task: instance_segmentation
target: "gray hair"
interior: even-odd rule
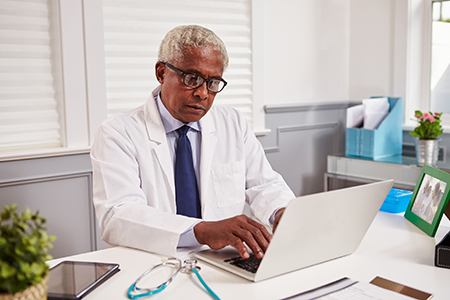
[[[187,49],[190,48],[194,48],[199,49],[205,47],[211,47],[220,52],[223,60],[223,66],[224,70],[228,66],[229,60],[225,45],[221,39],[212,31],[206,28],[196,25],[182,25],[174,28],[167,33],[161,43],[158,55],[158,61],[165,63],[165,62],[172,63],[182,61]]]

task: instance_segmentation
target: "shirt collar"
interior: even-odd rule
[[[157,105],[162,121],[164,127],[167,135],[167,133],[168,133],[176,130],[184,125],[186,125],[197,131],[201,131],[201,128],[199,122],[190,122],[186,124],[174,118],[167,109],[163,103],[160,97],[160,93],[158,93],[156,97],[156,101]]]

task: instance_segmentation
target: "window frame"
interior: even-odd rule
[[[406,26],[404,29],[407,39],[406,44],[401,47],[406,48],[401,52],[406,53],[407,61],[407,67],[404,69],[406,81],[405,92],[404,121],[404,130],[413,130],[417,125],[413,118],[415,110],[429,111],[431,107],[431,93],[430,89],[431,79],[431,45],[432,23],[432,6],[433,0],[408,0]],[[442,115],[442,122],[445,133],[450,133],[450,113]],[[403,27],[399,23],[396,28]]]
[[[53,0],[51,4],[56,24],[57,48],[56,68],[59,76],[61,95],[58,100],[58,111],[61,121],[61,133],[62,147],[42,149],[15,151],[0,153],[0,161],[16,160],[32,158],[85,153],[89,153],[94,137],[96,129],[107,117],[105,62],[103,27],[103,13],[102,0],[73,0],[69,1]],[[263,46],[263,19],[262,15],[263,3],[257,0],[251,0],[251,21],[253,42],[252,47],[253,89],[253,126],[255,134],[262,135],[269,133],[265,126],[264,100],[263,93]]]
[[[90,152],[88,129],[88,107],[86,104],[86,81],[84,51],[83,12],[83,1],[79,0],[73,1],[65,1],[55,0],[50,3],[55,26],[54,31],[55,43],[54,47],[55,53],[54,63],[58,96],[58,111],[61,127],[61,147],[7,151],[0,153],[0,161],[5,161],[72,154],[86,153]]]

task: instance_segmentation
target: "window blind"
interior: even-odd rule
[[[47,0],[9,1],[2,0],[0,10],[0,151],[6,151],[31,148],[61,147],[60,127],[57,109],[55,82],[52,72],[52,29],[51,6]]]
[[[160,43],[167,32],[178,25],[195,24],[203,26],[212,30],[223,40],[227,48],[230,59],[229,66],[222,77],[229,83],[223,92],[217,94],[214,105],[232,106],[244,113],[251,125],[252,121],[252,51],[251,28],[251,0],[220,0],[216,1],[198,0],[169,0],[165,1],[147,0],[122,1],[118,0],[103,0],[107,102],[108,116],[136,107],[144,103],[158,83],[155,77],[154,70]]]

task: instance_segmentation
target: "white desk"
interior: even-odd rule
[[[450,223],[445,215],[435,238],[431,238],[407,220],[403,216],[380,212],[373,223],[358,250],[352,255],[270,279],[257,283],[253,283],[200,261],[202,277],[217,295],[222,299],[281,299],[344,277],[349,277],[356,280],[367,282],[378,276],[434,294],[434,300],[450,299],[450,269],[434,267],[434,256],[435,246],[450,229]],[[149,267],[162,261],[159,256],[137,250],[119,247],[48,261],[48,265],[52,266],[63,260],[97,261],[102,262],[115,262],[120,264],[121,271],[115,275],[91,293],[84,299],[127,299],[126,291],[132,282]],[[168,286],[166,290],[147,299],[212,299],[206,292],[194,276],[179,274],[172,284]]]

